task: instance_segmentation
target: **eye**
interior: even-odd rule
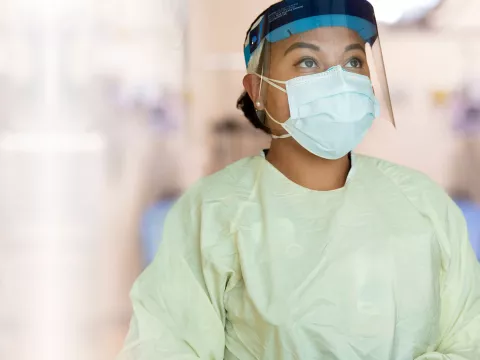
[[[316,61],[314,59],[310,58],[305,58],[307,59],[303,59],[298,63],[295,65],[303,68],[310,69],[318,67],[318,65]]]
[[[349,60],[348,61],[345,65],[346,68],[362,68],[363,66],[363,61],[358,58],[354,57]]]

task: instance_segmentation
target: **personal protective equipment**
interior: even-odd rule
[[[273,138],[281,138],[292,137],[301,145],[310,152],[322,158],[333,160],[338,159],[346,155],[358,146],[372,125],[374,120],[379,114],[379,104],[375,97],[370,79],[366,76],[346,71],[339,65],[324,72],[295,78],[286,82],[276,80],[261,76],[263,80],[282,91],[287,93],[291,117],[284,124],[278,121],[264,108],[269,117],[285,129],[289,135],[278,136],[272,135]],[[286,84],[286,90],[276,84],[281,83]]]
[[[342,66],[345,70],[370,77],[381,108],[381,118],[390,121],[395,124],[376,20],[372,5],[366,0],[284,0],[273,5],[263,12],[254,22],[247,33],[244,45],[244,54],[248,72],[252,74],[257,74],[281,81],[289,81],[296,77],[320,73],[338,65]],[[264,83],[259,92],[259,98],[274,118],[281,122],[287,121],[288,117],[284,112],[277,113],[278,109],[268,103],[271,87]],[[342,106],[354,108],[356,104],[347,101]],[[252,99],[255,103],[258,99]]]
[[[465,221],[460,211],[440,187],[420,173],[373,158],[353,155],[349,178],[344,188],[326,192],[307,190],[288,179],[262,156],[246,158],[199,182],[180,199],[168,216],[162,244],[154,262],[137,280],[131,293],[134,315],[121,360],[176,360],[180,359],[245,360],[304,360],[473,360],[480,359],[480,268],[468,239]]]

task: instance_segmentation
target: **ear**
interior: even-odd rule
[[[260,88],[261,80],[257,75],[251,74],[247,74],[244,78],[243,80],[243,84],[246,91],[249,95],[258,111],[263,109],[263,102],[260,92],[259,94]],[[257,102],[259,102],[261,106],[257,106]]]

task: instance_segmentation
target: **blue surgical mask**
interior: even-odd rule
[[[286,130],[289,134],[282,136],[273,136],[274,139],[292,137],[308,151],[322,158],[333,160],[338,159],[346,155],[359,145],[372,125],[375,118],[379,116],[380,110],[379,104],[374,94],[371,80],[366,76],[347,71],[340,66],[336,66],[325,72],[295,78],[286,82],[270,79],[258,74],[266,82],[282,91],[287,93],[291,117],[286,122],[282,123],[274,119],[265,108],[267,115]],[[286,90],[281,87],[276,84],[286,84]]]

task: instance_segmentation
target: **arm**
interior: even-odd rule
[[[206,272],[210,282],[220,284],[225,281],[223,277],[207,269],[201,255],[200,230],[200,215],[194,212],[201,207],[182,198],[168,216],[166,221],[163,242],[155,259],[136,281],[131,292],[131,298],[133,305],[133,315],[128,336],[117,360],[176,360],[207,359],[218,360],[223,359],[225,346],[224,317],[222,286],[214,286],[212,291],[208,290],[204,275]]]
[[[441,310],[440,319],[441,337],[437,348],[433,351],[420,356],[417,360],[475,360],[480,359],[480,264],[478,263],[468,239],[467,228],[464,218],[459,209],[449,200],[444,216],[440,217],[437,226],[441,225],[443,229],[437,232],[445,234],[443,250],[444,254],[444,273],[441,296]]]

